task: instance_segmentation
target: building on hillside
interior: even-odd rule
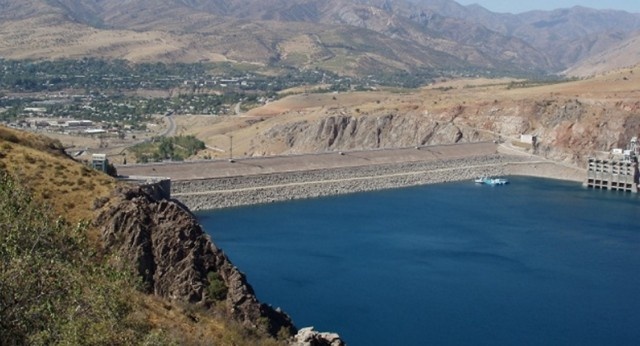
[[[91,135],[97,135],[106,134],[107,132],[106,130],[102,129],[95,129],[91,128],[93,129],[87,129],[83,131],[84,134]]]
[[[92,157],[91,166],[95,169],[106,173],[108,169],[108,160],[106,156],[106,154],[93,154]]]
[[[26,113],[35,114],[46,113],[47,109],[42,107],[26,107],[22,110]]]
[[[89,120],[70,120],[63,124],[63,127],[73,128],[84,127],[90,127],[94,125],[93,121]]]
[[[630,142],[629,149],[634,156],[636,161],[638,161],[638,159],[640,156],[640,145],[638,137],[636,136],[637,137],[633,137]]]
[[[529,134],[522,134],[520,137],[520,142],[531,145],[531,146],[535,147],[537,143],[537,136]]]

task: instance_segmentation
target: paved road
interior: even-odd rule
[[[164,137],[170,137],[175,135],[176,131],[176,127],[175,120],[173,116],[166,116],[162,119],[165,119],[168,124],[167,129],[166,129],[159,134],[159,136]]]
[[[169,177],[173,180],[188,180],[265,174],[363,166],[422,161],[435,161],[443,159],[451,159],[471,157],[493,154],[497,152],[497,145],[490,142],[479,143],[431,146],[426,146],[418,149],[411,148],[345,152],[341,154],[336,152],[329,153],[238,159],[233,163],[226,160],[215,160],[167,163],[159,163],[139,165],[116,166],[120,175],[145,175]]]

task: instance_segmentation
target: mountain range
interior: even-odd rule
[[[519,73],[558,73],[566,70],[579,74],[634,65],[637,61],[616,57],[637,55],[634,43],[640,38],[640,15],[620,11],[591,9],[582,7],[511,14],[494,13],[477,5],[463,6],[451,0],[126,0],[0,0],[0,57],[45,59],[93,56],[143,61],[185,62],[202,61],[228,61],[301,68],[322,68],[340,73],[357,75],[419,69],[514,72]]]

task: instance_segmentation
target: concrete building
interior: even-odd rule
[[[108,162],[108,158],[107,160],[106,154],[93,154],[91,163],[93,168],[100,171],[107,172]]]
[[[587,176],[584,185],[591,188],[625,191],[637,193],[640,182],[640,173],[638,167],[639,148],[637,137],[633,137],[629,145],[628,149],[624,150],[619,148],[613,149],[611,153],[611,159],[588,158]]]
[[[584,185],[591,188],[626,191],[637,193],[639,181],[638,166],[637,162],[626,161],[622,160],[606,160],[590,158],[587,171],[587,178]]]
[[[537,136],[529,134],[522,134],[520,137],[520,142],[531,145],[535,147],[537,143]]]

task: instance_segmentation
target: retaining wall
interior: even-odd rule
[[[526,163],[528,158],[497,155],[490,155],[471,158],[368,166],[244,176],[173,182],[173,196],[192,210],[204,210],[316,197],[412,186],[472,179],[479,176],[497,176],[509,174],[508,165],[514,163]]]

